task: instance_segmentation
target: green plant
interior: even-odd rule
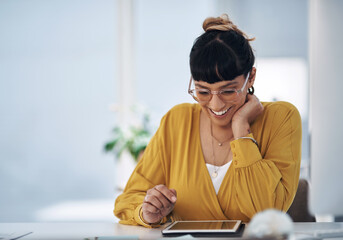
[[[116,126],[113,130],[113,137],[110,141],[105,144],[104,149],[107,152],[113,152],[116,156],[118,160],[122,153],[126,150],[128,151],[136,162],[138,162],[140,154],[144,151],[151,138],[151,134],[149,130],[148,125],[150,118],[148,114],[143,114],[143,123],[139,126],[130,126],[127,128]]]

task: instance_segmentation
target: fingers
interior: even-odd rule
[[[155,207],[156,209],[160,209],[164,207],[164,205],[160,199],[156,196],[151,194],[147,194],[145,198],[144,197],[144,202],[142,203],[149,203],[149,205],[151,205]],[[155,211],[150,211],[153,212]]]
[[[247,94],[247,102],[255,103],[253,104],[257,106],[262,106],[262,104],[259,99],[258,99],[256,95]]]
[[[168,189],[166,186],[162,185],[158,185],[153,188],[148,190],[146,195],[144,199],[143,205],[142,207],[144,212],[144,210],[148,211],[152,213],[157,213],[162,209],[168,209],[173,207],[176,201],[176,190],[174,189]]]
[[[144,212],[148,212],[156,214],[160,214],[161,213],[160,208],[158,208],[150,203],[151,202],[144,202],[142,206],[143,213]]]
[[[251,101],[255,103],[255,105],[263,109],[263,106],[259,99],[258,100],[257,96],[253,95],[250,95],[249,99],[251,99]]]
[[[249,108],[248,115],[247,113],[249,123],[252,123],[256,118],[258,116],[263,113],[264,108],[262,104],[258,98],[254,95],[250,95],[248,98]]]
[[[248,101],[251,100],[255,100],[259,101],[257,97],[255,96],[257,95],[251,94],[247,94],[247,97]]]
[[[174,188],[173,191],[169,189],[164,185],[158,185],[153,188],[155,189],[169,201],[169,202],[174,203],[175,203],[177,199],[176,198],[176,191]]]
[[[143,213],[143,217],[145,221],[152,223],[160,221],[163,217],[167,216],[173,209],[176,202],[176,189],[169,189],[164,185],[158,185],[153,188],[148,190],[143,202],[142,209]]]

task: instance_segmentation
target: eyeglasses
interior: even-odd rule
[[[196,88],[192,89],[191,90],[192,80],[194,81],[193,77],[191,75],[188,92],[197,102],[209,102],[212,98],[212,96],[216,94],[220,97],[222,101],[227,102],[234,102],[237,100],[244,89],[247,83],[249,78],[250,72],[249,72],[241,89],[234,89],[232,88],[222,89],[218,91],[212,91],[208,89],[204,89],[195,87]]]

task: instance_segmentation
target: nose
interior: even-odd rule
[[[208,106],[210,106],[208,107],[215,111],[220,111],[224,108],[225,104],[219,96],[218,94],[213,94]]]

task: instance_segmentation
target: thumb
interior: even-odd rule
[[[177,193],[175,189],[170,189],[170,190],[175,196],[176,198],[177,194]]]

